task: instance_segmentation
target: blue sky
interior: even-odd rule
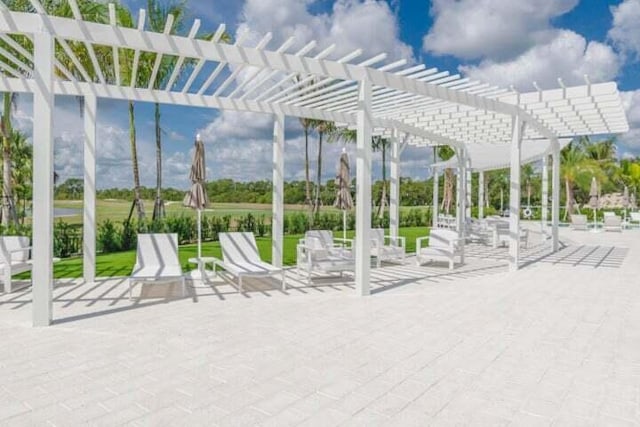
[[[557,87],[557,78],[561,77],[567,84],[581,84],[584,73],[594,81],[614,80],[620,85],[632,131],[619,138],[619,156],[640,155],[640,0],[432,0],[361,1],[357,0],[187,0],[192,16],[203,19],[203,29],[211,31],[222,21],[234,36],[242,29],[249,29],[255,35],[273,31],[272,49],[289,36],[294,34],[302,45],[315,37],[321,45],[337,42],[344,51],[359,47],[371,55],[384,51],[392,58],[402,57],[505,87],[512,84],[522,91],[533,91],[533,80],[545,88]],[[266,116],[162,106],[162,125],[164,132],[164,182],[168,185],[186,189],[193,137],[198,131],[204,135],[207,148],[208,178],[267,179],[271,178],[271,118]],[[132,183],[126,103],[100,101],[98,155],[98,187],[130,187]],[[77,102],[73,99],[59,99],[56,114],[56,169],[63,179],[82,176],[81,139]],[[143,185],[153,186],[155,182],[155,149],[153,131],[153,105],[138,104],[137,125]],[[287,119],[286,179],[301,179],[303,167],[302,135],[296,119]],[[401,174],[417,179],[426,178],[431,150],[409,149],[404,155]],[[341,147],[337,145],[326,145],[323,176],[328,179],[335,174],[335,166]],[[22,97],[17,119],[27,131],[30,127],[30,99]],[[144,6],[147,0],[124,0],[134,10]],[[374,155],[374,171],[379,171],[379,155]],[[313,137],[312,154],[316,150]]]

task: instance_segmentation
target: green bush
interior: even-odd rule
[[[112,221],[108,219],[98,225],[97,230],[97,250],[104,253],[116,252],[122,250],[122,234]]]

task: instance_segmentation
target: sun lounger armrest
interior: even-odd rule
[[[406,246],[406,238],[402,236],[395,236],[387,235],[386,234],[385,239],[389,241],[389,243],[395,246],[398,246],[397,242],[399,241],[400,242],[399,246],[400,246],[404,249]]]
[[[429,236],[426,236],[422,237],[416,238],[416,252],[419,253],[422,247],[422,242],[429,239]]]
[[[9,253],[13,253],[20,252],[29,251],[33,248],[29,246],[30,247],[24,247],[8,250]]]
[[[334,244],[334,247],[342,247],[346,246],[349,247],[353,247],[353,239],[339,238],[334,237],[334,241],[341,242],[340,244]]]

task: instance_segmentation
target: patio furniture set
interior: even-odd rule
[[[604,231],[611,231],[622,232],[623,229],[636,228],[640,228],[640,212],[630,212],[628,217],[624,218],[610,211],[605,211],[603,214],[603,222],[589,220],[588,215],[580,214],[571,215],[570,224],[572,229],[575,230],[585,231],[589,229],[596,230],[600,227]]]
[[[336,238],[331,230],[309,230],[296,246],[296,269],[299,275],[306,276],[307,283],[311,285],[311,279],[314,273],[329,275],[337,273],[342,277],[345,272],[355,272],[355,253],[352,239]],[[178,255],[177,234],[139,234],[135,266],[129,280],[129,298],[132,299],[132,289],[136,283],[152,282],[157,283],[180,283],[183,297],[186,295],[185,281]],[[222,258],[209,257],[203,258],[204,262],[197,264],[212,263],[214,275],[220,267],[237,281],[238,292],[243,292],[243,278],[256,277],[281,276],[281,289],[286,291],[285,269],[265,262],[260,257],[254,234],[250,232],[219,233]],[[457,232],[450,230],[432,229],[429,237],[418,238],[416,255],[418,266],[427,260],[446,259],[451,270],[454,266],[456,257],[463,263],[463,254]],[[371,256],[378,268],[383,261],[404,262],[406,254],[405,237],[384,235],[384,229],[371,229]]]

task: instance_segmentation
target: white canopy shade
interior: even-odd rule
[[[470,144],[467,148],[466,153],[470,163],[469,168],[473,171],[477,172],[508,168],[510,165],[510,145],[506,144]],[[551,145],[551,141],[547,140],[530,140],[521,142],[521,164],[528,164],[539,160],[546,155],[550,155]],[[458,159],[456,154],[453,157],[445,161],[432,164],[432,169],[458,168]],[[571,138],[564,138],[559,140],[560,148],[562,149],[571,142]]]

